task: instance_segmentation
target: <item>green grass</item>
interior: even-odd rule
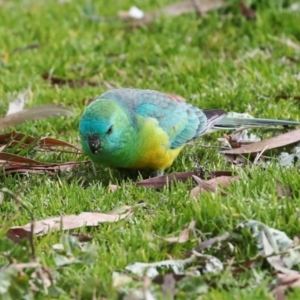
[[[0,7],[0,96],[1,101],[0,114],[4,114],[12,97],[30,86],[32,93],[26,107],[46,103],[64,104],[74,109],[74,117],[49,119],[26,123],[14,129],[32,135],[46,134],[79,145],[78,123],[86,99],[95,97],[107,89],[101,84],[103,80],[121,87],[149,88],[182,95],[190,102],[202,108],[222,108],[229,111],[248,112],[257,117],[288,119],[300,121],[299,104],[291,99],[276,101],[275,96],[279,94],[300,95],[299,66],[300,52],[279,41],[283,38],[287,38],[300,45],[299,12],[289,10],[290,0],[282,6],[280,1],[266,1],[265,5],[257,4],[257,20],[247,21],[234,9],[226,9],[208,14],[202,18],[195,14],[160,18],[146,28],[130,29],[121,22],[95,22],[89,17],[95,14],[105,17],[115,17],[118,11],[127,9],[134,4],[146,11],[172,3],[171,0],[132,2],[128,0],[90,2],[75,0],[61,4],[57,1],[5,1]],[[131,180],[126,180],[115,170],[110,177],[103,168],[97,166],[97,176],[93,174],[91,166],[82,166],[71,172],[54,175],[1,176],[1,185],[18,194],[33,212],[36,219],[92,211],[106,212],[120,205],[134,205],[142,200],[146,203],[146,207],[137,207],[131,219],[79,231],[92,233],[98,257],[93,264],[71,265],[56,271],[60,295],[39,295],[40,299],[88,299],[117,298],[117,292],[112,286],[112,271],[123,270],[129,263],[181,258],[183,254],[197,244],[195,238],[186,244],[170,247],[161,245],[161,241],[149,235],[154,232],[162,236],[177,234],[193,220],[197,222],[197,228],[208,238],[230,230],[243,220],[256,219],[270,226],[284,231],[291,237],[299,233],[300,178],[298,169],[285,169],[272,164],[266,171],[258,166],[247,167],[247,171],[251,171],[251,179],[245,176],[227,189],[227,196],[203,194],[197,203],[189,198],[190,184],[179,183],[158,191],[135,186]],[[167,173],[194,170],[196,158],[209,170],[233,169],[238,173],[243,173],[243,168],[230,166],[214,148],[204,148],[200,145],[219,145],[216,139],[221,134],[215,134],[201,139],[191,146],[187,146]],[[236,285],[226,291],[221,288],[212,288],[202,298],[211,300],[224,299],[270,299],[270,293],[266,286],[272,281],[271,270],[267,269],[262,282],[255,282],[253,272],[249,271],[234,279],[229,275],[222,280]],[[52,86],[40,76],[46,72],[52,72],[56,76],[68,78],[90,78],[100,83],[97,87],[71,88],[67,86]],[[54,233],[36,240],[36,252],[42,263],[55,269],[52,252],[52,245],[60,242],[61,233]],[[0,207],[1,223],[9,221],[19,209],[7,194]],[[71,155],[35,154],[34,158],[55,162],[87,159]],[[236,258],[241,260],[253,257],[255,253],[246,240],[237,246]],[[291,186],[293,192],[290,199],[277,200],[276,181]],[[20,225],[30,222],[30,215],[21,208],[21,214],[13,224]],[[107,187],[109,181],[122,187],[114,193],[109,193]],[[25,51],[13,52],[36,42],[40,48]],[[289,297],[296,300],[300,295],[300,291],[294,291]],[[253,57],[247,55],[260,47],[262,51]],[[16,257],[21,257],[21,248],[15,245]],[[251,282],[245,289],[237,288],[246,282]],[[283,61],[283,57],[294,58],[297,62],[287,59]],[[126,59],[118,58],[126,53]]]

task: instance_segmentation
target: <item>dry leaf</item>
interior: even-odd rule
[[[237,154],[254,153],[277,148],[281,147],[298,142],[299,140],[300,142],[300,129],[299,129],[284,134],[254,143],[240,147],[235,149],[225,150],[220,151],[220,153],[229,154]]]
[[[19,143],[21,140],[23,144],[27,146],[27,145],[31,144],[36,141],[36,138],[20,133],[13,131],[12,132],[1,134],[0,135],[0,144],[2,145],[6,145],[9,143],[14,144],[12,145]]]
[[[109,184],[108,189],[109,192],[115,192],[119,187],[118,186],[113,184]]]
[[[202,193],[206,191],[213,192],[213,193],[217,191],[217,187],[220,186],[225,187],[230,185],[235,181],[241,178],[239,177],[241,176],[234,176],[236,177],[228,176],[222,176],[210,179],[211,180],[205,181],[198,177],[193,175],[194,180],[198,183],[198,184],[199,185],[192,189],[190,193],[190,197],[194,198],[198,196],[201,192]],[[222,192],[221,193],[222,195],[226,195],[226,193]]]
[[[214,237],[202,242],[193,249],[187,252],[185,256],[185,257],[189,257],[190,256],[196,251],[196,252],[200,252],[205,249],[209,248],[216,243],[219,243],[227,240],[231,236],[230,233],[226,233],[220,236]]]
[[[97,226],[101,223],[112,222],[116,222],[132,215],[132,211],[130,209],[127,213],[119,215],[105,214],[101,213],[87,212],[83,212],[78,215],[70,215],[58,217],[54,217],[34,222],[34,229],[33,234],[38,236],[42,236],[52,231],[57,230],[69,230],[84,227]],[[14,241],[18,239],[28,238],[30,236],[31,228],[31,223],[21,226],[16,226],[9,229],[6,236]]]
[[[276,186],[277,194],[279,199],[286,198],[288,199],[291,198],[291,187],[287,185],[283,185],[278,181],[276,182]]]
[[[77,147],[67,142],[53,138],[45,137],[47,138],[38,138],[31,136],[26,135],[18,132],[13,131],[8,133],[0,134],[0,145],[6,145],[8,144],[13,146],[17,144],[22,148],[26,147],[35,143],[41,148],[45,150],[47,150],[56,151],[55,147],[60,147],[71,148],[76,150],[76,153],[80,153],[81,151],[82,150]],[[65,152],[67,151],[58,150],[61,152]],[[18,143],[22,142],[22,144]]]
[[[200,10],[202,15],[203,14],[211,10],[215,10],[224,7],[228,5],[225,1],[219,0],[186,0],[184,1],[175,3],[154,11],[145,14],[142,19],[134,20],[131,23],[133,27],[137,27],[145,25],[151,23],[154,19],[164,15],[169,16],[178,16],[186,13],[190,13],[195,11],[195,4],[199,10]]]
[[[240,10],[243,16],[248,20],[254,19],[256,18],[256,14],[254,10],[247,6],[244,2],[245,1],[241,1],[239,5]]]
[[[23,110],[19,112],[11,114],[0,119],[0,130],[6,129],[7,128],[11,126],[15,126],[20,124],[26,121],[36,120],[50,117],[59,116],[69,116],[73,114],[72,110],[69,109],[61,106],[50,104],[45,104],[47,105],[42,105]]]
[[[46,163],[38,165],[16,164],[17,163],[11,164],[5,164],[3,168],[4,173],[7,174],[11,174],[15,173],[22,174],[34,173],[41,174],[50,173],[50,174],[54,173],[58,171],[69,171],[75,167],[75,166],[80,165],[86,163],[90,163],[90,161],[86,161],[82,162],[74,161],[76,162],[54,163]]]
[[[53,85],[68,85],[68,86],[73,88],[76,87],[82,87],[87,85],[90,86],[99,86],[99,83],[91,81],[92,80],[86,79],[70,79],[60,78],[52,75],[48,73],[44,73],[42,76],[42,78],[48,81]]]
[[[163,282],[161,288],[162,288],[162,292],[166,300],[167,299],[175,299],[175,295],[177,294],[176,284],[176,280],[174,279],[173,274],[166,274],[163,278]]]
[[[190,171],[188,172],[180,172],[172,174],[160,176],[155,177],[136,182],[136,185],[151,188],[162,188],[171,182],[175,181],[184,182],[185,182],[194,175],[200,177],[204,176],[204,174],[199,174],[202,172]],[[232,176],[234,172],[228,171],[210,171],[212,172],[208,172],[208,174],[210,178],[214,177],[227,176]]]
[[[46,149],[46,148],[59,147],[67,147],[75,149],[77,153],[80,153],[81,151],[81,149],[77,147],[76,146],[64,141],[53,138],[46,137],[48,138],[44,138],[40,139],[38,143],[39,147]]]
[[[38,164],[42,164],[42,163],[36,160],[31,159],[24,157],[23,157],[16,155],[10,153],[0,152],[0,166],[7,163],[7,162],[20,163]],[[45,164],[48,165],[50,164]]]
[[[25,269],[34,269],[34,270],[31,274],[29,282],[30,286],[30,290],[33,291],[37,292],[41,289],[35,285],[37,283],[45,288],[47,288],[56,283],[55,279],[53,277],[50,269],[46,267],[45,267],[39,263],[34,261],[29,261],[31,262],[23,263],[13,263],[6,266],[2,266],[0,269],[0,273],[4,271],[5,272],[8,268],[12,268],[18,272],[18,276],[22,276]]]
[[[184,182],[186,181],[194,175],[197,175],[197,172],[191,172],[181,172],[167,175],[159,176],[152,178],[143,180],[136,183],[136,185],[151,188],[162,188],[172,181],[177,181]]]
[[[84,242],[88,242],[92,240],[93,238],[94,237],[90,234],[86,233],[71,233],[71,235],[77,238],[79,242],[83,243]]]
[[[238,130],[234,132],[229,135],[224,134],[222,138],[217,139],[222,142],[223,146],[233,148],[238,148],[242,146],[243,145],[251,144],[255,142],[257,142],[261,140],[257,135],[250,133],[252,134],[248,134],[248,130],[246,130],[243,128],[242,130]]]
[[[189,235],[190,231],[194,229],[196,224],[196,222],[195,221],[191,221],[188,227],[182,231],[178,237],[163,237],[156,235],[155,236],[169,243],[184,243],[188,241],[189,239]]]
[[[284,292],[287,288],[292,287],[300,287],[300,273],[288,274],[281,273],[277,273],[277,276],[279,280],[279,284],[276,287],[272,292],[275,297],[276,300],[283,300],[285,299],[284,294]]]
[[[42,266],[36,270],[36,271],[32,273],[31,277],[30,286],[31,290],[36,292],[40,291],[40,287],[39,287],[34,283],[37,282],[39,286],[43,286],[45,288],[43,289],[48,288],[56,283],[56,281],[52,275],[51,271],[50,269],[43,266]]]

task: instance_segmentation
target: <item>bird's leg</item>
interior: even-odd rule
[[[97,173],[95,165],[91,160],[91,163],[94,175],[97,176]]]
[[[164,175],[164,171],[162,170],[156,170],[153,175],[155,176],[153,177],[157,177],[162,176]]]

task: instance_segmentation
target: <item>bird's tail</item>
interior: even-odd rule
[[[254,127],[275,126],[293,126],[300,125],[300,122],[283,120],[270,119],[254,118],[247,114],[228,113],[226,117],[220,120],[216,123],[215,123],[213,128],[216,129],[236,129],[246,127]]]

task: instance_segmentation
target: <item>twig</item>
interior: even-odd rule
[[[263,150],[259,153],[257,153],[256,157],[253,163],[254,164],[256,164],[259,160],[265,151],[267,150],[268,146],[265,146]]]
[[[193,5],[195,10],[200,17],[204,16],[203,15],[203,14],[200,7],[200,0],[191,0],[191,1]]]

